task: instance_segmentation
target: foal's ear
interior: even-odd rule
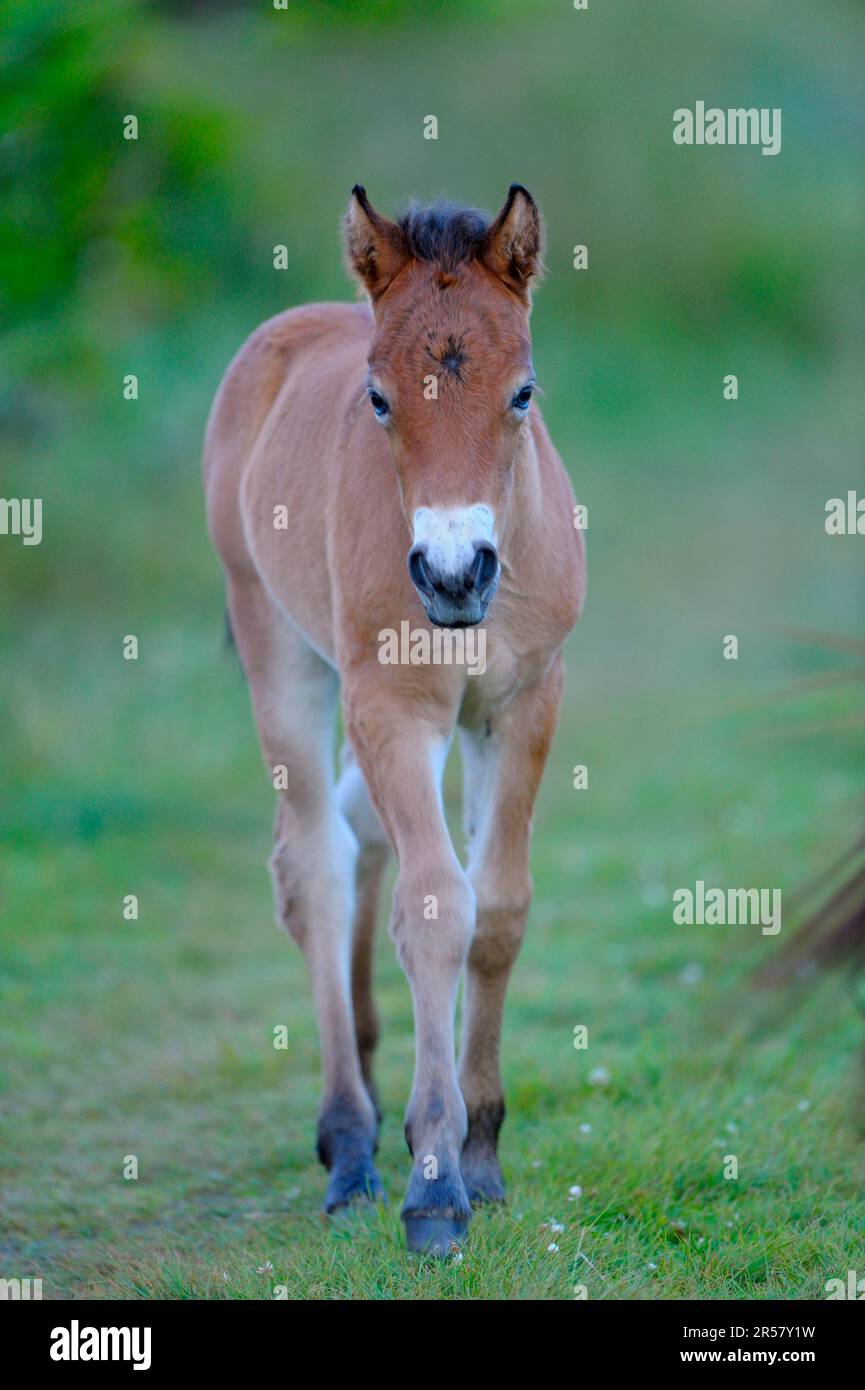
[[[364,187],[356,185],[353,189],[344,220],[344,248],[347,267],[374,300],[380,296],[409,258],[409,254],[404,235],[399,226],[378,214],[369,202]]]
[[[542,269],[543,229],[539,210],[531,195],[522,185],[512,184],[505,204],[485,235],[481,256],[484,263],[509,287],[527,296],[531,280],[540,275]]]

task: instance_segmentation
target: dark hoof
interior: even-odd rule
[[[364,1114],[351,1103],[337,1098],[330,1101],[319,1117],[317,1148],[319,1159],[329,1171],[330,1176],[325,1201],[325,1212],[330,1213],[346,1207],[355,1200],[374,1201],[384,1199],[384,1190],[373,1161],[375,1142],[369,1113]]]
[[[468,1226],[468,1218],[456,1219],[437,1216],[414,1215],[403,1217],[409,1251],[438,1256],[443,1258],[455,1252],[465,1240]]]
[[[504,1203],[505,1199],[505,1190],[501,1172],[497,1159],[493,1154],[484,1156],[464,1151],[460,1163],[461,1175],[470,1201],[473,1207],[486,1204]]]
[[[504,1118],[504,1106],[501,1102],[479,1107],[469,1112],[468,1131],[460,1161],[461,1175],[471,1202],[472,1206],[505,1202],[505,1188],[496,1152],[498,1135]]]
[[[329,1214],[347,1207],[356,1202],[364,1202],[387,1201],[383,1185],[372,1163],[361,1167],[342,1167],[337,1164],[331,1170],[325,1201],[325,1211]]]
[[[475,1176],[463,1166],[462,1175],[470,1202],[473,1207],[494,1204],[502,1204],[506,1202],[506,1194],[502,1180],[491,1172],[479,1173]]]
[[[410,1178],[401,1215],[405,1225],[408,1250],[445,1257],[465,1238],[471,1214],[471,1208],[458,1167],[450,1155],[442,1161],[443,1171],[435,1177],[427,1176],[427,1166],[435,1155],[429,1153],[417,1160]]]

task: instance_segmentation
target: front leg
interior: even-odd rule
[[[562,659],[558,656],[543,680],[522,692],[479,732],[463,731],[464,802],[469,843],[469,875],[477,900],[477,924],[467,963],[459,1076],[468,1116],[468,1131],[460,1166],[472,1203],[504,1200],[504,1187],[497,1155],[497,1139],[505,1111],[500,1069],[500,1041],[504,1001],[510,974],[522,941],[532,892],[529,858],[533,806],[557,720],[563,681]]]
[[[458,985],[474,930],[476,896],[450,840],[442,809],[440,783],[449,738],[448,711],[425,707],[422,714],[411,712],[413,702],[382,691],[380,680],[355,678],[345,689],[346,727],[374,804],[396,852],[398,869],[390,926],[399,959],[409,980],[414,1006],[416,1053],[414,1081],[404,1129],[414,1163],[402,1212],[409,1248],[445,1254],[466,1231],[471,1206],[460,1171],[460,1157],[467,1130],[466,1109],[456,1072],[454,1041],[455,1004]]]

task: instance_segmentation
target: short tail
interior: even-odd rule
[[[837,966],[847,966],[857,973],[865,967],[865,838],[852,845],[824,874],[807,886],[800,901],[800,926],[778,958],[759,973],[760,983],[775,984],[794,977]],[[801,905],[810,904],[807,912],[801,912]]]

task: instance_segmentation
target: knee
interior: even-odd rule
[[[470,881],[457,861],[452,864],[424,868],[420,871],[401,871],[395,888],[391,931],[402,966],[410,972],[414,964],[435,960],[457,973],[463,966],[475,931],[476,913],[475,893]]]
[[[521,947],[532,896],[531,880],[526,880],[496,885],[492,891],[477,887],[477,923],[468,961],[472,969],[483,975],[494,976],[510,969]]]
[[[308,921],[320,918],[323,927],[331,921],[341,922],[347,918],[353,890],[354,865],[357,854],[357,840],[343,816],[336,816],[332,822],[315,826],[303,825],[290,808],[283,807],[277,822],[273,849],[268,863],[274,890],[276,923],[285,927],[300,946],[305,948]]]
[[[284,927],[298,944],[303,946],[306,914],[304,910],[301,879],[290,844],[284,838],[278,838],[275,842],[268,864],[273,886],[276,923]]]

